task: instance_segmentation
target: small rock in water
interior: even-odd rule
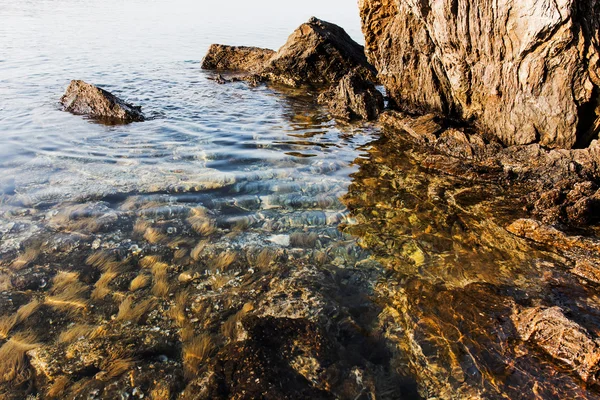
[[[85,115],[93,118],[115,122],[115,121],[124,123],[144,121],[145,119],[140,107],[129,104],[120,99],[109,92],[80,80],[73,80],[62,97],[60,101],[65,110],[77,115]]]

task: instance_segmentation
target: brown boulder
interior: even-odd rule
[[[231,46],[216,44],[210,46],[207,54],[202,62],[202,69],[211,70],[217,70],[240,71],[256,73],[263,69],[266,62],[272,57],[275,52],[269,49],[241,46]]]
[[[296,87],[303,84],[314,85],[325,85],[337,83],[341,79],[351,70],[358,69],[371,80],[375,79],[375,69],[368,63],[363,47],[357,43],[340,27],[313,17],[291,34],[286,44],[275,53],[265,49],[212,45],[201,67],[205,69],[228,70],[241,70],[257,75],[254,80],[269,81]]]
[[[364,47],[355,42],[341,27],[312,17],[308,22],[302,25],[290,35],[286,43],[273,57],[261,73],[269,80],[293,86],[304,84],[331,84],[337,82],[352,69],[359,68],[372,75],[374,80],[375,70],[368,62],[364,52]]]
[[[551,246],[559,250],[570,251],[574,249],[578,249],[596,252],[600,251],[600,242],[589,238],[578,236],[570,236],[554,227],[542,223],[532,219],[520,219],[510,224],[506,229],[511,233],[520,237],[529,239],[535,242]]]
[[[378,91],[373,83],[365,79],[360,73],[353,71],[342,78],[337,86],[334,86],[319,96],[319,103],[328,105],[331,115],[337,118],[348,120],[362,119],[363,120],[373,120],[377,119],[384,106],[384,102],[383,95]]]
[[[564,0],[553,2],[538,0],[527,2],[508,0],[500,4],[491,0],[430,0],[403,2],[387,0],[359,0],[368,58],[379,71],[379,78],[398,107],[406,112],[444,114],[474,122],[484,131],[492,134],[507,145],[539,142],[546,147],[569,148],[588,145],[598,134],[600,126],[600,58],[599,52],[600,0]]]
[[[80,80],[73,80],[62,97],[60,101],[66,111],[79,115],[84,115],[109,122],[120,122],[124,123],[144,121],[145,119],[144,115],[141,111],[141,107],[134,106],[125,102],[107,91],[87,83]]]

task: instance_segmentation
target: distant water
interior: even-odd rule
[[[362,40],[356,4],[352,1],[307,1],[296,3],[269,1],[248,2],[240,0],[226,3],[182,0],[172,1],[2,1],[0,5],[0,165],[1,224],[11,223],[6,213],[21,209],[60,208],[63,203],[103,199],[114,195],[165,193],[237,185],[256,180],[268,182],[257,195],[270,195],[278,184],[294,182],[302,187],[325,183],[329,194],[337,195],[344,191],[355,168],[351,164],[358,154],[357,147],[369,141],[371,135],[354,127],[343,132],[303,93],[283,93],[262,87],[249,89],[245,84],[219,85],[207,78],[210,74],[200,69],[200,62],[211,43],[253,45],[278,49],[294,29],[313,15],[341,24],[357,40]],[[108,127],[61,111],[58,101],[71,79],[81,79],[100,86],[135,104],[141,105],[150,121],[124,126]],[[227,194],[232,202],[248,194],[245,189],[236,189],[234,194]],[[18,245],[18,240],[9,245],[5,240],[0,252]],[[317,190],[312,195],[325,194]],[[32,225],[44,225],[38,220]]]

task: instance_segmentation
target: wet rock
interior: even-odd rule
[[[273,50],[254,47],[238,46],[231,46],[216,44],[210,46],[207,54],[202,62],[202,69],[211,70],[216,70],[239,71],[256,73],[262,70],[266,62],[272,57],[275,52]]]
[[[390,275],[375,286],[376,297],[386,299],[386,305],[378,317],[380,333],[395,345],[393,365],[411,370],[417,381],[422,398],[520,398],[524,390],[533,391],[541,398],[597,398],[595,386],[583,384],[577,373],[567,373],[568,365],[538,349],[533,341],[523,342],[510,317],[521,307],[541,304],[561,306],[565,314],[594,338],[598,336],[598,315],[597,286],[592,279],[598,276],[594,242],[583,237],[563,236],[558,229],[531,221],[532,231],[539,227],[553,240],[547,245],[518,238],[504,230],[505,218],[513,218],[514,213],[507,214],[521,201],[511,191],[494,184],[481,184],[482,175],[471,180],[423,170],[423,160],[430,156],[405,134],[403,148],[400,139],[392,145],[388,135],[373,143],[367,159],[355,161],[359,167],[344,201],[356,225],[348,225],[344,231],[360,236],[360,244],[371,249]],[[459,158],[438,154],[441,159],[454,161],[454,165],[471,163]],[[587,265],[581,263],[577,272],[574,260],[589,261]],[[560,243],[565,250],[557,249],[553,243]],[[525,160],[530,152],[524,151],[520,154]],[[589,282],[582,282],[585,273]]]
[[[600,192],[596,183],[589,181],[579,182],[575,182],[571,179],[564,179],[556,184],[550,189],[542,192],[539,196],[533,203],[533,212],[540,216],[545,223],[570,223],[578,225],[587,225],[596,223],[600,217]]]
[[[87,83],[80,80],[73,80],[62,97],[60,101],[66,111],[79,115],[84,115],[109,122],[121,122],[126,123],[144,121],[145,119],[144,115],[141,111],[141,107],[135,106],[125,102],[107,91]]]
[[[19,291],[38,290],[45,289],[50,280],[48,269],[40,266],[36,266],[24,269],[14,274],[11,279],[11,284],[14,289]]]
[[[570,0],[551,3],[541,0],[526,3],[510,0],[499,5],[488,0],[399,2],[395,1],[361,0],[359,4],[368,57],[378,70],[380,79],[399,108],[407,112],[434,113],[456,116],[466,121],[473,121],[485,132],[490,133],[507,145],[537,143],[554,148],[569,148],[586,145],[597,136],[600,125],[599,25],[600,1]],[[539,112],[543,109],[552,109],[551,113]]]
[[[600,220],[600,146],[596,140],[587,149],[557,150],[548,150],[537,144],[504,147],[498,141],[468,127],[454,128],[443,128],[452,122],[433,115],[412,116],[396,111],[386,111],[380,117],[379,122],[383,125],[386,136],[393,141],[402,141],[406,139],[424,146],[423,152],[430,152],[424,164],[435,170],[470,179],[481,179],[521,185],[525,191],[526,209],[547,224],[562,224],[574,227],[581,227],[597,224]]]
[[[436,143],[436,148],[445,153],[459,158],[470,159],[474,157],[474,151],[471,143],[468,137],[462,132],[456,129],[448,129],[442,133]]]
[[[361,119],[364,120],[373,120],[377,119],[384,106],[383,95],[378,91],[373,83],[365,79],[360,73],[353,71],[342,78],[338,85],[323,93],[319,97],[319,102],[328,106],[330,112],[334,117],[349,120]]]
[[[577,260],[575,267],[571,271],[572,273],[597,284],[600,284],[600,264],[597,259],[596,261],[582,259],[584,260]]]
[[[259,398],[272,399],[311,398],[335,398],[331,394],[316,387],[303,376],[303,372],[295,362],[300,357],[313,359],[319,364],[317,369],[325,375],[329,359],[334,356],[333,349],[325,334],[314,325],[305,320],[267,317],[263,318],[250,317],[243,321],[244,328],[248,331],[249,339],[225,347],[218,356],[215,368],[217,373],[217,387],[212,391],[213,398]],[[217,388],[222,389],[220,394]]]
[[[390,284],[382,285],[377,289],[387,293],[391,301],[380,317],[383,334],[410,356],[410,367],[419,379],[420,394],[425,398],[518,398],[524,388],[536,391],[541,398],[550,398],[558,393],[559,398],[569,393],[582,393],[581,398],[594,398],[577,387],[574,379],[551,373],[556,367],[531,352],[526,352],[525,346],[514,346],[520,337],[511,320],[515,304],[513,299],[494,286],[480,283],[453,288],[430,284],[412,278],[400,288]],[[399,351],[397,365],[404,365]]]
[[[538,307],[523,309],[511,317],[522,340],[532,342],[554,358],[568,365],[585,381],[595,381],[599,369],[600,355],[600,346],[597,340],[594,340],[584,328],[567,318],[559,307],[546,308]]]
[[[577,276],[593,283],[600,284],[600,258],[598,255],[600,251],[600,242],[595,238],[568,235],[556,228],[531,219],[519,219],[508,226],[506,230],[520,237],[526,238],[542,245],[548,246],[554,251],[560,251],[571,260],[574,265],[569,271]]]
[[[406,114],[394,111],[387,111],[381,115],[380,121],[385,126],[398,130],[405,131],[420,143],[426,143],[433,144],[437,139],[436,134],[438,134],[442,129],[437,116],[433,114],[429,114],[417,117],[413,117]]]
[[[559,230],[553,227],[531,219],[520,219],[510,224],[506,229],[510,232],[521,237],[527,238],[536,242],[549,245],[557,249],[566,251],[579,250],[595,253],[600,252],[600,242],[593,239],[580,236],[570,236]]]

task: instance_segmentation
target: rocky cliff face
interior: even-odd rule
[[[599,52],[600,0],[534,0],[525,2],[511,0],[359,0],[368,58],[378,69],[380,79],[399,108],[409,112],[433,112],[475,122],[479,128],[495,136],[507,145],[536,143],[555,148],[583,147],[596,137],[600,128],[600,69]]]

